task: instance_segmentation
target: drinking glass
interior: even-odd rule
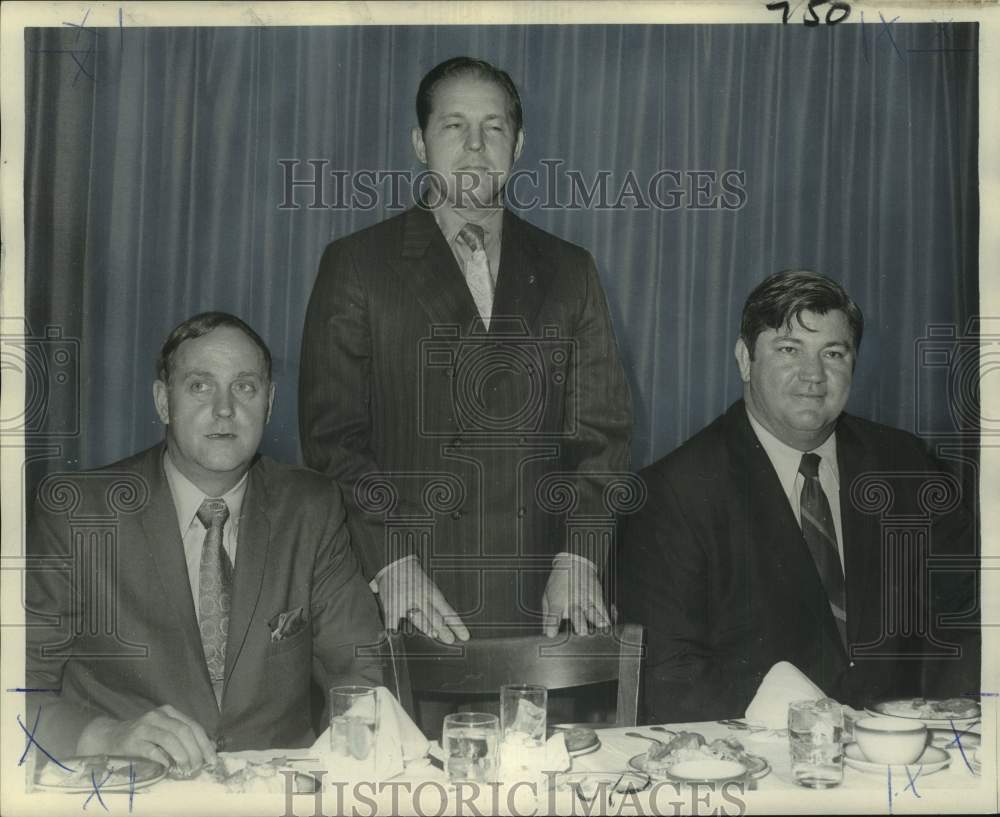
[[[523,684],[502,685],[500,694],[501,702],[501,739],[504,744],[526,747],[537,747],[543,745],[546,737],[547,689],[543,686]]]
[[[378,733],[378,702],[375,688],[363,686],[341,686],[330,689],[330,748],[333,755],[370,767],[370,774],[374,775],[375,768],[376,744]]]
[[[465,712],[447,715],[444,720],[441,740],[449,781],[454,784],[459,782],[492,783],[496,778],[499,729],[499,723],[496,715],[486,713]]]
[[[829,788],[839,785],[843,779],[843,715],[841,705],[832,699],[795,701],[789,705],[788,714],[789,741],[793,776],[799,785],[812,788]]]

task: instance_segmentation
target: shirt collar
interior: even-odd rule
[[[498,241],[502,233],[503,215],[503,207],[497,207],[489,210],[469,211],[456,211],[449,202],[443,201],[435,206],[432,210],[436,223],[450,246],[454,243],[462,227],[467,223],[475,223],[484,229],[484,245],[489,246]]]
[[[785,444],[760,424],[747,407],[746,412],[752,428],[776,471],[785,493],[789,496],[793,494],[803,452]],[[822,444],[811,451],[821,457],[820,468],[821,475],[825,469],[833,478],[835,484],[839,486],[839,471],[837,465],[836,432],[833,432]]]
[[[185,477],[173,463],[165,447],[164,449],[163,467],[173,499],[182,538],[189,529],[206,494]],[[238,524],[247,487],[249,470],[236,485],[222,497],[229,509],[229,519]]]

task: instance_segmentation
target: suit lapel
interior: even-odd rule
[[[204,656],[178,522],[169,486],[162,468],[163,446],[157,446],[149,451],[141,466],[142,475],[149,486],[150,498],[140,517],[150,558],[155,566],[166,604],[164,609],[173,611],[170,618],[181,631],[181,640],[187,653],[188,664],[193,668],[193,676],[187,675],[206,701],[214,710],[215,702]],[[170,656],[171,660],[180,662],[181,656]],[[199,713],[190,713],[194,718]]]
[[[418,206],[408,211],[403,219],[402,253],[396,258],[395,266],[401,280],[407,285],[434,323],[439,325],[458,324],[465,330],[474,325],[479,317],[477,309],[464,277],[431,212],[425,208]]]
[[[882,574],[880,536],[878,526],[872,517],[867,517],[857,510],[851,498],[851,484],[859,475],[875,469],[866,449],[846,416],[842,416],[837,426],[837,454],[840,485],[840,504],[845,563],[845,582],[847,601],[847,623],[849,642],[855,642],[861,624],[871,612],[868,606],[885,596],[877,586]]]
[[[544,300],[551,274],[550,268],[539,254],[522,220],[509,211],[505,209],[501,247],[500,266],[492,314],[495,322],[491,322],[491,330],[502,331],[509,322],[504,318],[521,318],[530,332],[540,308]]]
[[[775,581],[780,580],[781,592],[797,597],[807,609],[818,609],[824,620],[827,640],[844,652],[832,613],[829,609],[827,594],[787,497],[771,462],[753,430],[746,415],[745,403],[741,400],[734,404],[727,416],[730,449],[733,453],[733,480],[746,480],[745,491],[749,498],[748,509],[751,527],[751,541],[762,547],[757,555],[766,566],[762,580],[767,587],[775,588]]]
[[[266,487],[258,460],[251,468],[240,519],[233,585],[233,594],[226,654],[226,665],[225,676],[227,685],[245,644],[250,624],[260,596],[270,540],[270,520],[262,509],[269,506]]]

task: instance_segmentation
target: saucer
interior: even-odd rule
[[[856,743],[846,744],[844,751],[845,762],[848,766],[864,773],[884,775],[891,769],[894,774],[906,776],[908,770],[916,770],[923,776],[946,768],[952,760],[946,751],[934,746],[928,746],[921,757],[912,764],[890,764],[875,763],[866,759]]]

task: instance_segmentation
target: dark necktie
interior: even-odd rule
[[[230,511],[223,499],[205,499],[198,510],[197,517],[206,530],[200,562],[199,597],[198,604],[200,632],[207,666],[217,702],[221,707],[232,588],[232,566],[223,545],[223,528]]]
[[[800,511],[802,532],[828,596],[830,605],[842,642],[847,650],[845,584],[838,552],[836,533],[829,502],[817,476],[821,457],[813,453],[804,453],[798,471],[805,477],[800,498]]]
[[[472,252],[472,256],[465,265],[464,275],[478,311],[486,327],[489,328],[494,294],[494,285],[484,244],[484,229],[477,224],[466,223],[461,229],[458,235],[459,240]]]

